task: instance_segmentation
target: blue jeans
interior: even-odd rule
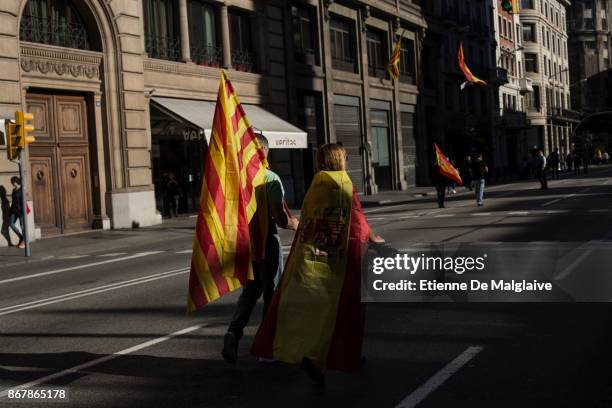
[[[474,180],[475,188],[476,200],[478,204],[481,204],[483,201],[485,185],[485,180],[483,179],[479,179],[481,180]]]
[[[16,221],[19,220],[21,228],[23,229],[23,221],[21,217],[16,214],[11,214],[10,217],[9,226],[12,231],[18,236],[19,240],[19,242],[23,241],[23,237],[22,232],[18,229],[16,225]]]

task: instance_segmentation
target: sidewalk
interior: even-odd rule
[[[360,195],[360,199],[364,208],[403,204],[413,202],[421,197],[431,196],[436,197],[436,189],[432,186],[426,186],[424,187],[411,187],[403,191],[386,191],[373,195]],[[498,186],[529,182],[538,183],[538,180],[534,178],[519,180],[506,180],[493,182],[488,181],[486,186]],[[612,164],[606,164],[597,166],[592,164],[589,168],[589,173],[585,176],[590,176],[599,172],[612,168]],[[559,180],[571,178],[582,178],[586,175],[583,173],[577,176],[570,175],[565,170],[560,176]],[[457,186],[457,195],[474,194],[474,192],[467,190],[462,186]],[[549,178],[548,181],[554,181]]]

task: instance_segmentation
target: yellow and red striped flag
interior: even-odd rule
[[[480,85],[487,86],[486,82],[476,77],[467,66],[465,62],[463,47],[462,42],[460,45],[458,54],[459,62],[459,67],[463,73],[466,79],[466,81],[461,84],[462,91],[467,85],[476,84]]]
[[[391,55],[389,60],[388,71],[392,79],[396,79],[400,76],[400,71],[399,66],[401,58],[401,38],[400,36]]]
[[[211,136],[204,163],[204,175],[200,198],[200,205],[193,244],[193,250],[189,283],[188,310],[193,311],[238,288],[248,280],[253,279],[249,223],[257,207],[255,199],[255,187],[264,181],[267,164],[265,156],[226,73],[222,72],[214,116]]]
[[[436,160],[437,166],[441,174],[446,177],[454,181],[459,185],[463,185],[463,182],[458,171],[447,159],[435,142],[434,144],[436,155]]]

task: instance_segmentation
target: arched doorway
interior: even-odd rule
[[[82,2],[69,0],[28,0],[23,11],[19,29],[22,54],[32,58],[22,58],[23,82],[27,91],[25,95],[25,108],[34,115],[34,121],[36,142],[29,147],[29,165],[35,224],[42,230],[43,236],[92,228],[95,214],[100,212],[100,194],[94,195],[98,159],[96,139],[97,135],[94,116],[95,94],[101,94],[101,73],[102,50],[101,37],[91,11]],[[70,64],[71,60],[80,64]]]

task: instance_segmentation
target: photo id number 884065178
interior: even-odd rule
[[[41,388],[19,389],[10,389],[6,395],[9,400],[18,401],[41,401],[46,400],[51,401],[64,402],[68,401],[69,395],[68,389],[64,387],[55,387],[53,388]]]

